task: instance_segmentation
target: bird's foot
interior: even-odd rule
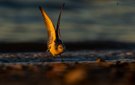
[[[64,59],[63,56],[60,55],[61,61],[63,63],[64,63]]]

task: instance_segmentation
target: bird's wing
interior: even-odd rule
[[[57,23],[56,32],[57,39],[58,37],[59,39],[61,35],[60,34],[60,27],[59,29],[60,24],[60,20],[63,9],[65,4],[63,2],[63,4],[60,11]]]
[[[48,45],[50,42],[51,44],[53,40],[54,41],[56,39],[56,35],[54,26],[51,20],[45,11],[42,7],[39,7],[40,10],[44,20],[44,22],[48,32]]]

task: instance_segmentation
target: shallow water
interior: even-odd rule
[[[43,52],[33,52],[29,53],[31,52],[17,53],[1,53],[0,56],[0,63],[7,63],[8,64],[13,63],[18,63],[27,64],[31,63],[35,64],[42,63],[53,63],[58,62],[56,63],[63,62],[67,63],[74,62],[90,62],[88,63],[96,62],[99,60],[97,59],[109,62],[115,62],[119,61],[124,62],[131,62],[135,61],[135,51],[133,50],[108,50],[110,51],[106,50],[97,50],[99,51],[93,50],[84,50],[82,51],[68,51],[64,53],[61,55],[62,57],[59,56],[55,57],[51,57],[51,55],[47,53]]]

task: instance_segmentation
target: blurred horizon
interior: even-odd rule
[[[60,8],[63,2],[66,4],[64,10],[63,14],[62,14],[60,27],[62,32],[61,31],[63,41],[66,42],[88,41],[110,41],[131,42],[135,43],[135,37],[134,39],[135,33],[135,10],[135,1],[133,0],[76,0],[45,0],[30,0],[26,1],[22,0],[1,0],[0,3],[0,33],[0,43],[3,42],[11,43],[12,42],[41,42],[45,40],[47,40],[47,34],[43,21],[42,17],[38,8],[39,5],[44,7],[44,8],[54,23],[55,26],[56,24]]]

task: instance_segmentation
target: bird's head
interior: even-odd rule
[[[59,44],[57,48],[59,52],[63,52],[64,50],[64,46],[61,44]]]
[[[59,41],[55,41],[55,43],[56,47],[55,45],[56,49],[60,52],[63,52],[65,48],[64,45],[61,40],[57,40]]]

